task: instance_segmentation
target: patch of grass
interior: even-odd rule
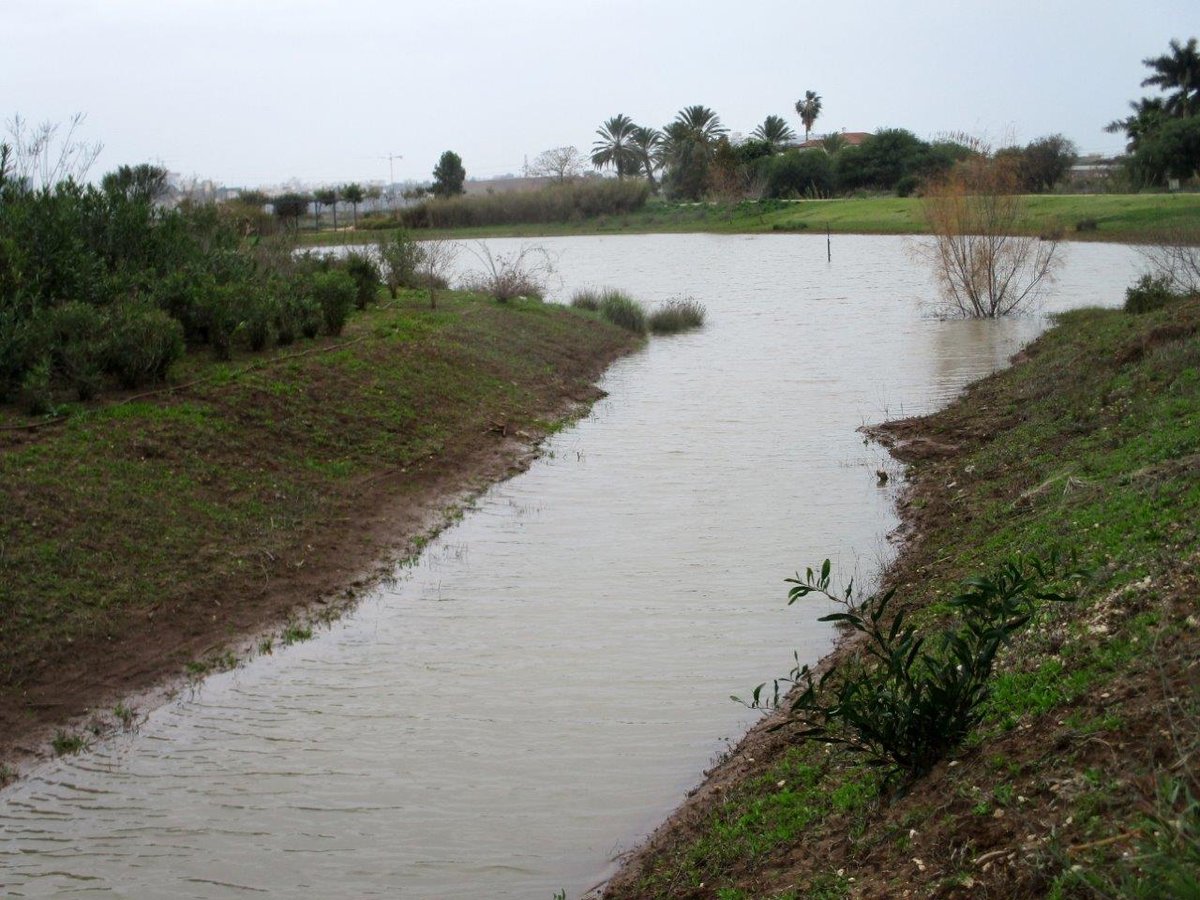
[[[821,237],[827,229],[834,234],[926,234],[926,226],[919,197],[901,198],[889,195],[819,200],[684,204],[653,202],[635,212],[569,221],[431,229],[428,235],[463,239],[506,236],[525,237],[564,235],[702,232],[723,233],[808,233]],[[1200,212],[1200,194],[1079,194],[1028,196],[1021,232],[1038,236],[1065,223],[1086,223],[1084,228],[1070,232],[1072,240],[1137,241],[1152,238],[1159,232],[1194,223]],[[379,232],[354,234],[302,234],[301,242],[319,244],[375,241]]]
[[[81,735],[58,730],[52,740],[51,745],[55,755],[60,756],[79,753],[87,746],[86,739]]]
[[[281,640],[284,645],[289,646],[301,642],[311,640],[313,636],[313,629],[311,623],[291,622],[286,625],[281,634]]]
[[[135,710],[127,705],[123,702],[118,702],[113,710],[113,714],[122,727],[127,730],[131,729],[136,719],[136,715]]]

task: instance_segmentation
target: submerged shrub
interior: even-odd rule
[[[316,301],[324,328],[327,334],[334,336],[340,335],[355,301],[356,287],[354,280],[345,272],[334,270],[325,272],[317,272],[312,275],[312,297]]]
[[[1154,276],[1146,274],[1126,290],[1124,309],[1128,313],[1138,314],[1150,312],[1161,308],[1179,296],[1172,290],[1170,277],[1165,276]]]
[[[575,308],[582,309],[594,312],[599,312],[601,301],[601,293],[593,289],[583,289],[575,292],[572,297],[570,305]]]
[[[895,589],[855,605],[850,586],[840,596],[830,591],[830,562],[826,559],[818,576],[809,568],[804,579],[790,578],[789,604],[810,594],[819,594],[842,605],[846,611],[823,616],[819,621],[840,623],[866,635],[861,654],[833,666],[818,679],[807,665],[795,667],[787,677],[775,680],[771,695],[763,695],[764,683],[755,689],[750,707],[773,710],[785,705],[792,722],[800,727],[796,737],[814,737],[861,754],[868,763],[899,771],[911,778],[927,773],[944,755],[962,742],[983,717],[991,692],[991,675],[998,651],[1032,620],[1041,602],[1074,599],[1044,587],[1054,566],[1031,558],[1010,560],[989,576],[971,579],[949,604],[960,620],[956,626],[933,635],[921,634],[907,619],[907,609],[891,610]],[[795,687],[790,700],[782,696]]]
[[[148,382],[162,380],[171,366],[182,354],[185,346],[182,325],[161,310],[147,304],[131,301],[116,304],[111,314],[107,346],[107,369],[127,388],[134,388]]]
[[[625,293],[614,289],[606,289],[601,295],[599,307],[599,312],[603,318],[613,324],[639,334],[644,334],[647,329],[647,318],[646,313],[642,305]]]
[[[705,321],[706,311],[703,305],[688,296],[687,298],[675,298],[667,301],[652,312],[648,319],[650,331],[656,334],[671,334],[702,327]]]

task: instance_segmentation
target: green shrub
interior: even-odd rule
[[[768,198],[804,198],[829,196],[834,184],[832,164],[829,155],[822,150],[811,149],[807,150],[790,150],[762,160],[757,164],[765,183],[764,196]]]
[[[193,344],[207,343],[208,329],[203,299],[216,288],[216,281],[210,274],[186,269],[168,274],[152,288],[152,293],[158,306],[182,324],[186,342]]]
[[[37,359],[24,371],[18,393],[18,403],[31,415],[42,415],[50,413],[53,409],[53,397],[51,387],[52,364],[48,355]]]
[[[671,334],[702,327],[705,321],[706,309],[691,297],[668,300],[651,313],[648,320],[650,331],[656,334]]]
[[[1053,568],[1034,558],[1010,560],[992,575],[969,580],[950,606],[960,619],[958,625],[931,636],[919,634],[903,608],[890,615],[895,589],[855,606],[852,585],[839,596],[830,592],[830,562],[826,559],[818,577],[809,568],[804,579],[790,578],[789,604],[809,594],[819,594],[843,605],[846,611],[823,616],[819,621],[840,623],[864,634],[863,653],[834,666],[817,680],[807,665],[794,668],[788,677],[775,680],[772,695],[763,697],[763,684],[754,689],[752,708],[780,708],[782,689],[796,688],[793,698],[785,701],[792,721],[800,727],[796,737],[813,737],[862,754],[868,763],[904,773],[911,779],[923,774],[963,741],[983,716],[996,654],[1032,619],[1041,601],[1065,601],[1073,598],[1044,588]]]
[[[644,334],[647,329],[647,315],[641,304],[623,292],[613,289],[606,289],[601,296],[599,308],[600,315],[611,323],[639,334]]]
[[[1077,221],[1075,227],[1076,232],[1087,232],[1096,231],[1098,228],[1098,223],[1096,219],[1092,218],[1084,218]]]
[[[105,315],[92,305],[77,301],[71,301],[48,311],[41,317],[45,346],[52,358],[54,371],[60,374],[81,401],[91,400],[99,391],[104,368],[106,351],[104,334],[106,329]]]
[[[355,301],[356,287],[354,280],[343,271],[334,270],[326,272],[317,272],[312,275],[312,296],[318,305],[323,325],[327,334],[334,336],[340,335]]]
[[[107,368],[125,388],[134,388],[149,382],[164,379],[170,367],[182,354],[185,346],[182,325],[161,310],[147,304],[134,301],[127,301],[115,305],[111,313],[106,352]]]
[[[413,288],[421,286],[420,271],[425,256],[420,245],[405,229],[399,229],[387,237],[380,240],[377,245],[377,252],[381,261],[382,277],[394,300],[400,288]]]
[[[1171,279],[1165,276],[1153,276],[1146,273],[1135,284],[1126,289],[1126,297],[1123,310],[1130,313],[1139,314],[1160,309],[1179,296],[1171,289]]]
[[[380,267],[369,257],[361,253],[349,253],[343,261],[343,270],[353,279],[355,286],[355,304],[358,309],[364,309],[376,299],[381,279]]]
[[[256,352],[263,350],[270,341],[272,326],[278,317],[278,301],[268,290],[258,290],[247,306],[242,326],[244,328],[249,349]]]
[[[916,193],[921,185],[921,178],[913,174],[906,174],[899,179],[896,184],[895,189],[896,196],[903,198],[909,197]]]

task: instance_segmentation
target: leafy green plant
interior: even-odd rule
[[[399,288],[415,288],[421,285],[420,273],[424,260],[424,256],[421,245],[404,229],[399,229],[377,243],[376,250],[381,262],[382,276],[392,298],[396,298]]]
[[[669,299],[653,311],[648,318],[649,330],[656,334],[672,334],[702,327],[706,316],[705,307],[690,297]]]
[[[613,324],[639,334],[644,334],[647,329],[647,318],[645,310],[642,305],[628,295],[620,291],[612,289],[606,289],[601,296],[599,311],[602,317]]]
[[[1126,289],[1125,311],[1134,314],[1141,314],[1162,308],[1178,297],[1173,290],[1170,278],[1164,275],[1156,276],[1145,274],[1133,285]]]
[[[323,325],[327,334],[334,336],[340,335],[355,301],[356,289],[354,280],[344,272],[336,271],[317,272],[312,275],[312,295],[319,307]]]
[[[160,310],[147,304],[130,301],[116,305],[111,314],[106,356],[108,370],[114,374],[124,387],[135,388],[147,382],[161,380],[165,377],[171,365],[184,353],[183,329],[179,322]]]
[[[375,300],[381,280],[381,274],[380,267],[368,256],[362,253],[350,253],[345,258],[342,266],[345,272],[353,279],[355,287],[355,306],[359,309],[364,309]]]
[[[53,408],[53,396],[51,386],[52,365],[49,356],[42,356],[23,372],[18,393],[18,400],[29,415],[42,415],[50,413]]]
[[[54,362],[54,368],[62,375],[81,401],[90,400],[98,393],[102,377],[105,354],[103,335],[105,328],[105,317],[95,306],[78,301],[72,301],[51,310],[45,315],[45,339]]]
[[[258,291],[252,302],[248,303],[243,322],[247,343],[251,350],[257,352],[263,350],[270,340],[273,323],[277,320],[279,313],[279,305],[277,299],[267,291]]]
[[[997,652],[1032,620],[1041,601],[1065,601],[1073,598],[1045,587],[1055,567],[1036,558],[1013,558],[992,574],[971,579],[948,605],[959,621],[955,626],[932,635],[921,634],[904,608],[894,609],[895,589],[855,604],[852,583],[840,595],[830,590],[830,561],[826,559],[818,575],[808,568],[805,577],[790,578],[789,604],[814,593],[837,602],[845,609],[822,617],[820,621],[842,624],[864,635],[861,651],[817,677],[807,665],[797,665],[787,677],[774,680],[773,691],[764,696],[765,683],[755,689],[750,707],[765,709],[787,708],[789,724],[799,725],[796,737],[814,737],[862,754],[867,762],[903,773],[910,779],[922,775],[964,740],[983,715]],[[794,696],[786,697],[786,690],[795,688]]]

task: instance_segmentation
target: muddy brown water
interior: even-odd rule
[[[149,713],[136,732],[106,739],[82,755],[49,762],[0,794],[0,888],[19,897],[90,893],[135,897],[231,897],[266,892],[290,896],[526,897],[577,896],[613,872],[613,856],[631,847],[678,803],[716,755],[755,718],[727,698],[789,668],[793,650],[813,661],[832,643],[817,602],[786,608],[784,577],[829,555],[842,575],[871,576],[889,559],[895,480],[880,488],[875,470],[897,468],[855,431],[861,424],[930,410],[1003,361],[1045,326],[1041,317],[992,322],[939,321],[928,316],[929,278],[899,238],[836,236],[829,265],[824,237],[661,235],[542,240],[558,259],[558,297],[582,286],[618,285],[651,303],[688,293],[708,307],[709,323],[701,332],[651,341],[645,350],[614,365],[601,384],[610,393],[587,418],[553,437],[531,470],[492,489],[391,585],[312,640],[256,659]],[[1138,256],[1126,246],[1074,245],[1047,309],[1117,304],[1138,269]],[[521,242],[491,241],[494,251],[511,253]]]

